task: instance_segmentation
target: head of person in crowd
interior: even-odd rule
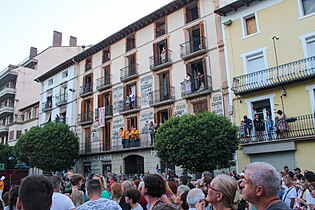
[[[102,190],[107,189],[107,183],[105,179],[102,175],[96,174],[94,174],[93,179],[94,179],[98,180],[101,184],[101,188]]]
[[[72,187],[80,187],[82,183],[83,177],[81,175],[75,174],[71,176],[70,181]]]
[[[123,193],[122,192],[122,188],[120,183],[113,183],[111,187],[112,193],[112,199],[119,203],[120,199],[121,198]]]
[[[263,162],[256,162],[248,164],[246,167],[244,180],[241,185],[243,188],[243,199],[248,201],[254,205],[257,209],[262,208],[267,208],[266,205],[269,206],[279,201],[279,197],[278,195],[280,188],[280,177],[278,173],[275,168],[271,165],[267,163]]]
[[[315,176],[314,172],[310,171],[307,171],[304,175],[305,182],[307,186],[311,185],[309,184],[315,181]]]
[[[311,182],[308,188],[312,197],[315,198],[315,182]]]
[[[102,193],[101,184],[99,180],[94,179],[87,181],[87,190],[89,199],[92,201],[100,199],[101,193]]]
[[[11,210],[16,209],[16,205],[18,197],[19,189],[19,185],[15,186],[12,188],[11,189],[9,192],[9,198],[8,202],[9,210]]]
[[[178,187],[175,181],[172,180],[168,182],[169,187],[176,196],[177,193],[177,187]]]
[[[123,181],[121,187],[122,185],[122,191],[124,194],[127,190],[132,189],[134,188],[134,184],[130,181],[129,180],[125,180],[124,183]]]
[[[219,174],[212,180],[210,185],[209,188],[206,201],[210,203],[216,208],[214,209],[221,209],[226,208],[233,209],[237,209],[238,199],[239,199],[237,191],[237,184],[236,182],[231,176],[223,174]]]
[[[143,193],[145,197],[149,204],[151,203],[151,204],[157,201],[166,191],[166,186],[164,181],[162,177],[156,174],[150,174],[144,177],[144,182]]]
[[[133,209],[139,205],[140,204],[136,204],[140,201],[141,197],[141,193],[136,189],[128,189],[124,194],[126,203],[128,203],[132,208]]]
[[[40,175],[32,175],[23,179],[20,186],[19,190],[19,194],[17,204],[17,209],[20,210],[49,210],[52,204],[53,186],[51,181],[47,177]]]
[[[289,167],[288,166],[284,166],[284,170],[288,173],[289,171]],[[277,111],[281,111],[282,112],[283,111],[279,110]],[[279,114],[281,115],[283,113]]]
[[[187,200],[187,204],[189,205],[189,208],[196,208],[196,204],[200,202],[200,201],[205,199],[205,195],[201,189],[195,188],[196,189],[192,189],[188,192],[186,200]]]
[[[187,185],[189,181],[188,177],[186,175],[182,175],[184,176],[179,177],[179,185]]]
[[[190,190],[190,188],[188,186],[184,185],[180,185],[179,187],[178,185],[177,192],[178,197],[179,196],[183,193],[185,192],[189,192]]]
[[[298,167],[294,169],[294,173],[297,175],[301,174],[301,169]]]
[[[60,177],[58,176],[52,176],[51,179],[53,185],[54,191],[55,192],[60,192],[61,184],[62,181]]]
[[[137,189],[138,189],[138,187],[140,183],[141,180],[140,179],[136,179],[132,182],[134,183],[134,188]]]

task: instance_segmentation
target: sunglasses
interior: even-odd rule
[[[210,186],[208,186],[208,188],[216,192],[220,193],[222,192]]]

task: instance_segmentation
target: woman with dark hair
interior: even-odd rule
[[[185,83],[185,88],[186,94],[190,94],[192,90],[191,89],[191,74],[189,73],[186,74]]]
[[[287,138],[288,136],[288,123],[286,121],[286,116],[282,110],[278,110],[277,113],[277,114],[281,116],[280,117],[278,120],[278,127],[280,135],[280,138]]]
[[[150,174],[146,176],[145,176],[143,181],[144,181],[143,193],[149,205],[149,210],[153,209],[153,208],[158,206],[159,204],[164,203],[159,199],[165,194],[166,190],[166,186],[164,181],[162,177],[156,174]]]
[[[139,202],[141,198],[141,196],[140,192],[136,189],[130,189],[126,191],[125,194],[124,193],[126,203],[127,203],[131,206],[131,210],[143,210],[142,206],[139,203]]]
[[[15,210],[17,209],[16,206],[18,195],[19,190],[19,186],[18,185],[13,187],[12,187],[9,194],[9,205],[4,208],[4,210]]]

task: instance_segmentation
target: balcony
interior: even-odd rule
[[[11,102],[4,104],[5,103],[0,104],[0,117],[2,118],[9,115],[12,115],[14,111],[14,103],[12,102]]]
[[[169,66],[172,65],[172,58],[171,60],[172,55],[172,51],[167,49],[163,55],[162,53],[154,55],[149,58],[150,60],[150,68],[152,71],[156,71],[158,70]]]
[[[274,123],[273,128],[272,126],[268,133],[268,127],[264,122],[263,127],[263,131],[255,132],[255,128],[252,128],[250,135],[246,135],[247,132],[239,132],[238,136],[241,142],[241,145],[257,144],[271,142],[280,142],[284,140],[287,141],[291,140],[291,141],[311,139],[314,139],[315,135],[315,118],[313,114],[308,114],[310,115],[305,115],[288,118],[285,120],[280,120]]]
[[[89,124],[93,122],[93,111],[89,112],[87,112],[79,114],[78,115],[78,123],[81,125]]]
[[[296,61],[281,65],[278,68],[274,67],[259,71],[239,76],[233,78],[233,84],[232,89],[235,95],[243,95],[254,92],[272,88],[296,82],[303,81],[315,78],[315,56]]]
[[[123,100],[123,103],[122,110],[119,111],[119,113],[124,115],[140,111],[141,107],[141,98],[139,97],[135,97],[134,99],[130,99],[130,98]]]
[[[206,39],[203,35],[202,37],[195,38],[189,41],[182,44],[180,44],[181,54],[180,54],[182,59],[185,60],[189,59],[196,56],[200,55],[207,52],[207,46]]]
[[[8,125],[0,124],[0,136],[6,135],[7,134],[9,130],[9,126]]]
[[[171,103],[173,103],[175,100],[175,87],[171,86],[171,87],[154,91],[152,93],[152,98],[149,102],[149,104],[152,108],[153,107],[164,105]]]
[[[62,94],[60,94],[56,96],[56,106],[61,106],[67,104],[68,100],[68,94],[64,93]]]
[[[105,145],[105,143],[100,141],[101,140],[93,141],[92,143],[89,141],[85,141],[90,143],[83,143],[80,145],[80,149],[79,153],[80,155],[89,154],[102,153],[111,152],[109,153],[116,152],[131,151],[135,150],[144,149],[150,149],[154,146],[151,145],[150,135],[148,134],[141,134],[140,143],[138,144],[133,143],[135,142],[130,142],[129,146],[123,146],[121,142],[122,142],[121,138],[117,137],[118,138],[112,138],[106,142],[110,142],[110,146],[109,144]]]
[[[112,86],[111,81],[111,75],[107,75],[105,76],[98,79],[97,78],[97,82],[96,87],[98,91],[104,90],[111,87]]]
[[[80,97],[84,97],[92,94],[93,92],[93,83],[87,83],[82,86],[80,86]]]
[[[194,97],[201,96],[208,94],[210,94],[212,91],[212,81],[211,76],[207,75],[205,75],[207,76],[203,79],[204,83],[203,85],[198,78],[194,78],[190,84],[185,81],[181,82],[181,97],[185,99],[189,99]]]
[[[120,78],[121,82],[125,82],[127,81],[138,77],[138,64],[132,64],[126,67],[121,69],[120,72]]]
[[[113,117],[113,105],[105,105],[105,119],[109,119]],[[95,109],[95,120],[98,120],[99,116],[99,114],[98,109]]]
[[[10,98],[14,98],[16,91],[16,84],[14,82],[10,82],[8,83],[4,86],[0,88],[0,97],[2,101],[7,99]]]
[[[45,112],[52,110],[52,99],[48,99],[50,100],[46,100],[46,102],[42,103],[42,111]]]

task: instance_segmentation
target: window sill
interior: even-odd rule
[[[262,32],[260,31],[259,31],[255,33],[250,35],[242,36],[241,38],[242,40],[245,39],[258,35]]]
[[[299,20],[303,20],[310,17],[315,15],[315,11],[314,13],[311,13],[307,15],[301,16],[300,15]]]

